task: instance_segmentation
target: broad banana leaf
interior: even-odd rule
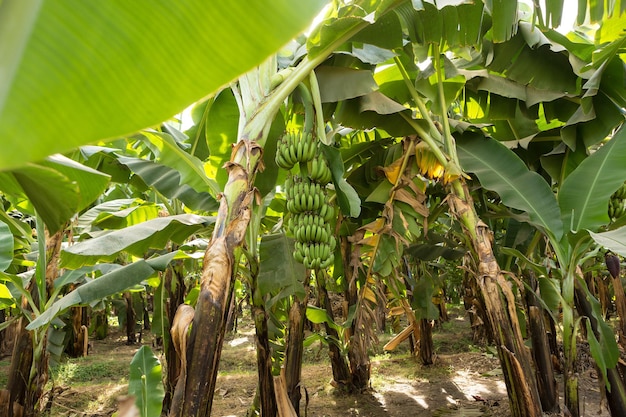
[[[0,169],[11,168],[102,139],[119,137],[162,122],[192,103],[208,95],[258,64],[306,28],[327,1],[321,0],[298,2],[287,0],[235,1],[227,2],[196,0],[175,1],[149,0],[91,2],[79,0],[0,1],[0,142],[7,144],[0,155]]]
[[[285,297],[294,296],[303,299],[305,294],[304,289],[303,282],[305,275],[305,270],[303,265],[295,261],[293,257],[294,246],[293,239],[289,239],[282,232],[281,234],[263,235],[259,249],[260,255],[260,265],[258,281],[258,288],[263,296],[269,295],[275,297],[275,301]],[[274,304],[271,300],[269,304]]]
[[[528,214],[531,223],[542,228],[544,232],[553,235],[558,242],[563,233],[563,225],[561,221],[559,208],[555,197],[547,182],[538,174],[529,170],[518,156],[502,144],[494,140],[475,135],[467,135],[457,140],[458,155],[463,169],[476,174],[484,187],[497,192],[505,205],[524,211]]]
[[[18,169],[8,172],[0,172],[0,189],[13,200],[15,206],[27,213],[40,216],[51,233],[55,233],[77,213],[93,202],[106,188],[109,183],[109,176],[60,155],[54,155],[39,163],[31,163]]]
[[[158,271],[163,271],[169,263],[179,255],[176,251],[156,258],[145,260],[142,259],[126,266],[114,270],[100,277],[80,286],[63,297],[56,301],[30,323],[27,327],[28,330],[33,330],[49,323],[63,311],[68,308],[77,305],[86,305],[93,301],[99,300],[114,294],[121,292],[138,284],[150,277]]]
[[[604,232],[596,233],[589,231],[590,235],[594,241],[598,244],[611,251],[619,255],[626,257],[626,227],[621,227],[614,230]]]
[[[608,198],[626,181],[626,166],[624,162],[626,158],[626,129],[622,126],[612,139],[606,143],[581,163],[564,181],[559,191],[558,200],[561,211],[565,229],[575,232],[585,229],[593,231],[609,222],[608,211]]]
[[[215,217],[207,217],[190,214],[183,214],[150,220],[140,224],[117,230],[78,243],[65,249],[61,253],[60,265],[65,268],[74,269],[89,265],[93,265],[98,262],[113,262],[120,252],[125,251],[136,256],[141,256],[150,249],[163,249],[170,240],[180,244],[192,234],[206,228],[215,222]]]

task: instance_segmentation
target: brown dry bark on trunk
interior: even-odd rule
[[[72,319],[72,340],[69,346],[69,354],[73,357],[79,357],[86,356],[87,353],[84,348],[88,341],[88,333],[84,329],[89,327],[89,316],[87,313],[88,309],[85,307],[71,307]]]
[[[133,304],[133,298],[130,292],[127,291],[123,293],[123,297],[126,304],[126,323],[125,323],[127,339],[127,344],[130,345],[134,344],[137,342],[135,330],[136,322],[136,316]]]
[[[224,337],[234,278],[233,271],[233,255],[236,248],[242,245],[251,214],[251,205],[255,193],[251,188],[250,178],[255,174],[260,154],[260,148],[247,140],[242,140],[233,150],[231,161],[258,161],[247,163],[246,169],[238,163],[230,162],[224,165],[229,172],[229,178],[222,196],[213,235],[205,254],[200,289],[191,332],[187,346],[187,355],[186,374],[177,381],[169,416],[181,417],[210,416],[219,363]]]
[[[8,416],[17,415],[22,408],[24,417],[34,417],[39,415],[39,403],[44,387],[48,380],[48,355],[46,349],[46,338],[45,327],[36,331],[38,340],[33,340],[34,333],[25,329],[27,322],[23,317],[18,325],[19,330],[14,347],[7,385],[9,395]],[[46,256],[45,287],[48,294],[53,285],[54,280],[58,277],[58,266],[59,256],[64,234],[64,228],[50,237],[46,232]],[[39,304],[40,295],[36,286],[31,282],[31,294],[35,304]],[[28,310],[28,303],[24,300],[22,304],[24,310]],[[0,409],[5,408],[4,404]]]
[[[555,377],[547,331],[544,321],[544,311],[537,299],[537,282],[533,273],[529,271],[525,274],[529,287],[534,291],[526,290],[526,300],[528,312],[529,330],[531,336],[532,348],[532,356],[534,360],[536,372],[538,390],[541,401],[543,411],[550,413],[559,412],[559,398],[557,384]]]
[[[277,413],[277,404],[274,383],[274,378],[272,372],[272,353],[268,330],[268,316],[265,306],[265,301],[259,288],[258,282],[259,268],[257,263],[251,265],[250,269],[250,273],[252,280],[251,287],[252,299],[252,306],[251,311],[255,326],[255,333],[258,383],[257,390],[257,394],[259,397],[260,410],[262,416],[275,416]],[[231,311],[232,298],[227,311]]]
[[[294,298],[289,314],[289,324],[285,355],[285,362],[284,371],[287,394],[295,411],[298,416],[300,415],[301,386],[301,375],[304,344],[304,327],[306,308],[308,301],[308,285],[305,284],[306,295],[303,301]]]
[[[487,316],[485,311],[483,298],[480,293],[476,279],[470,272],[466,270],[463,280],[463,298],[464,306],[470,320],[470,324],[472,331],[472,340],[476,343],[493,342],[491,333],[487,331]]]
[[[328,345],[329,347],[329,357],[331,361],[331,365],[333,374],[333,379],[339,388],[348,391],[352,391],[351,374],[348,365],[336,341],[340,340],[337,331],[326,322],[324,324],[326,333],[330,338]],[[317,276],[319,302],[321,307],[325,309],[329,318],[334,321],[334,316],[331,303],[322,277]]]
[[[603,316],[606,320],[609,316],[609,309],[612,303],[607,281],[610,279],[600,275],[596,275],[594,278],[596,283],[597,294],[600,302]]]
[[[370,323],[365,323],[363,307],[359,305],[358,283],[359,278],[361,250],[359,245],[354,245],[353,242],[358,242],[362,240],[365,234],[365,230],[359,229],[350,237],[341,239],[342,258],[348,286],[347,290],[344,292],[347,306],[345,313],[346,318],[349,310],[353,306],[357,310],[352,325],[346,332],[346,338],[349,342],[348,351],[348,356],[350,376],[350,382],[349,389],[359,392],[368,388],[371,374],[371,364],[368,353],[368,336],[366,326],[370,326]],[[375,317],[379,331],[384,328],[385,305],[377,305],[375,311]]]
[[[371,372],[371,364],[367,350],[368,345],[367,340],[368,335],[366,334],[367,330],[365,326],[371,325],[359,321],[350,340],[350,346],[348,351],[348,355],[350,366],[350,377],[351,389],[357,392],[361,392],[369,387],[369,383]]]
[[[18,335],[14,345],[10,369],[8,375],[7,389],[9,393],[8,417],[13,416],[13,409],[17,406],[20,410],[26,403],[27,393],[28,389],[27,382],[29,378],[33,356],[33,343],[31,333],[25,329],[27,324],[26,319],[22,318],[19,320]]]
[[[453,212],[459,219],[470,239],[478,262],[476,281],[483,296],[490,329],[497,347],[509,398],[512,417],[538,417],[542,415],[539,397],[530,361],[530,356],[525,346],[517,316],[515,298],[511,286],[502,273],[494,255],[492,245],[492,234],[488,227],[478,219],[467,185],[460,180],[454,186],[454,195],[451,195],[450,206]]]
[[[615,304],[617,312],[619,318],[618,337],[618,341],[622,349],[626,349],[626,297],[620,276],[612,278],[613,288],[614,288]]]
[[[605,393],[612,416],[626,416],[626,384],[618,366],[607,369],[607,378],[610,384],[610,390],[605,388]],[[592,312],[591,302],[587,298],[586,293],[580,281],[576,279],[575,284],[575,299],[576,307],[582,315],[586,316],[596,337],[601,340],[598,323]]]
[[[432,336],[432,325],[430,320],[426,319],[419,320],[420,334],[419,352],[421,361],[423,365],[432,365],[434,362],[434,348]]]
[[[165,392],[162,410],[162,415],[167,415],[171,406],[174,390],[181,371],[181,360],[176,350],[172,345],[170,336],[168,330],[173,322],[178,306],[184,303],[185,289],[184,279],[181,263],[175,263],[166,269],[164,276],[164,282],[162,291],[166,291],[167,295],[164,307],[166,315],[167,325],[164,325],[165,334],[162,335],[163,341],[163,346],[167,365],[166,370],[166,377],[164,383]]]

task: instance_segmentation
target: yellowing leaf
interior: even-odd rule
[[[400,158],[387,167],[382,167],[386,177],[390,183],[395,185],[397,183],[400,172],[402,165],[403,158]]]
[[[365,238],[358,242],[359,245],[363,245],[372,246],[372,247],[376,245],[380,237],[380,235],[372,235]]]
[[[11,308],[15,307],[15,303],[9,304],[5,304],[6,299],[11,300],[13,300],[13,297],[10,292],[7,286],[5,285],[0,283],[0,306],[3,306],[3,308],[7,307],[11,307]]]
[[[376,297],[374,293],[369,286],[367,286],[363,288],[363,298],[368,300],[373,303],[376,304]]]
[[[373,233],[377,233],[381,232],[385,224],[385,219],[381,217],[379,218],[378,218],[372,222],[361,227],[360,229],[363,230],[369,231]]]

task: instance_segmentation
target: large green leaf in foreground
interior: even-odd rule
[[[258,64],[306,28],[324,4],[325,0],[310,0],[299,2],[287,0],[230,1],[180,0],[118,0],[96,1],[71,0],[0,1],[0,142],[5,144],[0,155],[0,169],[10,168],[101,139],[118,137],[161,122],[190,104],[206,96]]]

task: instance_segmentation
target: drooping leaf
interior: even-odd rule
[[[140,260],[121,268],[115,269],[108,273],[100,277],[80,286],[55,302],[27,326],[28,330],[33,330],[51,322],[51,320],[67,308],[77,305],[84,305],[89,303],[123,291],[140,283],[155,273],[158,269],[163,270],[165,262],[169,263],[174,257],[175,252],[150,260]]]
[[[517,31],[518,20],[517,13],[518,4],[517,0],[487,0],[485,3],[487,8],[490,9],[492,21],[492,34],[494,42],[504,42],[510,39]]]
[[[626,257],[626,227],[621,227],[614,230],[604,232],[596,233],[589,231],[590,235],[594,241],[598,244],[611,251],[622,256]]]
[[[207,217],[190,214],[183,214],[150,220],[140,224],[101,235],[91,239],[85,240],[67,248],[61,252],[60,266],[67,268],[74,269],[99,262],[109,262],[114,260],[120,252],[124,251],[137,256],[142,256],[148,249],[163,249],[169,240],[180,243],[192,234],[211,225],[215,222],[215,217]]]
[[[441,257],[447,260],[453,260],[458,259],[466,253],[465,251],[428,243],[424,243],[420,244],[412,245],[405,249],[405,253],[418,259],[425,261],[431,261]]]
[[[416,319],[429,319],[434,320],[439,317],[439,310],[433,303],[432,299],[436,289],[434,282],[430,274],[422,274],[414,287],[411,305],[415,313]]]
[[[119,229],[132,226],[158,217],[162,209],[160,206],[152,203],[144,203],[113,212],[105,212],[101,213],[92,221],[91,226],[96,228],[105,229]]]
[[[86,207],[99,197],[108,185],[110,177],[61,155],[54,155],[39,163],[32,163],[18,169],[0,174],[0,189],[11,196],[16,198],[27,197],[37,213],[43,220],[50,232],[54,233],[74,215]],[[27,208],[26,212],[34,213]]]
[[[205,171],[202,161],[181,148],[177,141],[170,134],[151,131],[145,131],[141,133],[145,138],[147,144],[157,156],[158,162],[171,168],[176,170],[181,176],[181,184],[187,184],[197,192],[210,192],[216,196],[221,190],[214,179],[210,178]]]
[[[326,2],[318,0],[295,3],[289,0],[246,2],[207,2],[203,0],[190,0],[183,2],[154,2],[149,0],[97,2],[42,0],[33,3],[20,1],[2,2],[0,7],[0,61],[4,64],[0,79],[0,139],[13,144],[0,154],[0,168],[12,168],[101,139],[122,136],[159,123],[239,76],[259,63],[307,27]]]
[[[319,83],[321,99],[323,103],[344,101],[344,100],[362,96],[377,90],[378,86],[374,80],[372,72],[368,70],[359,70],[343,67],[322,66],[317,68],[315,72]]]
[[[29,164],[12,172],[0,173],[0,189],[6,190],[7,181],[13,181],[18,184],[23,196],[27,196],[34,209],[27,212],[39,215],[51,233],[58,231],[78,210],[80,195],[78,185],[66,176],[55,169],[35,164]]]
[[[333,181],[337,195],[337,199],[339,206],[344,214],[351,217],[358,217],[361,210],[361,201],[357,193],[354,189],[343,177],[344,171],[344,165],[339,150],[335,148],[327,146],[323,146],[322,149],[327,160],[332,173]]]
[[[550,187],[540,175],[529,170],[519,157],[510,150],[495,140],[477,136],[465,136],[457,141],[459,158],[463,167],[466,171],[475,173],[484,187],[497,192],[505,205],[527,212],[532,223],[540,227],[547,233],[551,234],[558,240],[562,236],[563,228],[556,199]]]
[[[80,191],[79,202],[77,209],[80,211],[97,199],[104,191],[109,184],[110,176],[81,164],[62,155],[57,154],[51,156],[40,162],[40,165],[52,168],[66,176],[78,185]]]
[[[623,126],[611,139],[581,163],[564,181],[559,191],[558,199],[563,219],[564,228],[575,232],[585,229],[595,231],[598,227],[608,223],[608,199],[623,183],[626,178],[626,166],[623,162],[626,158],[626,130]]]
[[[335,45],[338,39],[341,39],[351,33],[355,33],[373,23],[371,20],[366,19],[366,12],[362,9],[358,15],[357,8],[355,7],[352,15],[331,19],[324,24],[317,28],[317,30],[310,34],[307,40],[307,49],[309,58],[314,58],[331,45]]]
[[[417,44],[437,43],[449,48],[457,48],[479,45],[481,39],[483,15],[483,2],[435,2],[413,1],[413,7],[407,3],[398,8],[398,13],[407,28],[410,39]]]
[[[208,146],[210,155],[209,156],[210,165],[209,170],[209,175],[215,179],[221,188],[224,186],[228,178],[228,174],[226,170],[222,169],[225,162],[230,160],[232,147],[237,141],[239,118],[239,109],[236,101],[231,89],[225,89],[217,96],[208,111],[205,129],[205,136]]]
[[[214,197],[207,191],[198,192],[188,185],[182,182],[179,171],[175,169],[150,161],[138,158],[118,157],[118,161],[129,168],[133,172],[141,177],[146,184],[155,188],[158,192],[171,199],[177,199],[193,210],[204,211],[213,211],[217,209],[218,205]]]
[[[150,417],[160,415],[164,396],[164,392],[161,374],[161,364],[148,345],[143,345],[134,356],[130,364],[129,386],[128,387],[129,394],[135,396],[135,403],[139,409],[141,417]]]
[[[608,388],[611,388],[606,377],[607,370],[615,367],[619,361],[620,350],[617,344],[613,330],[603,317],[602,309],[600,303],[591,293],[585,284],[580,281],[583,288],[587,302],[590,304],[592,317],[587,320],[587,335],[590,346],[590,350],[595,361],[603,375]],[[595,320],[597,334],[592,330],[590,320]]]
[[[108,213],[116,212],[130,207],[142,205],[144,200],[136,199],[129,199],[125,198],[123,199],[118,199],[106,201],[91,208],[80,215],[78,219],[78,228],[87,228],[98,218],[102,215]]]
[[[285,296],[296,296],[302,299],[304,295],[304,290],[303,281],[305,274],[305,269],[303,265],[295,261],[293,254],[294,249],[293,240],[288,238],[282,234],[263,235],[261,239],[261,243],[259,247],[260,259],[260,266],[258,280],[258,287],[262,295],[270,295],[274,296],[280,293]]]

